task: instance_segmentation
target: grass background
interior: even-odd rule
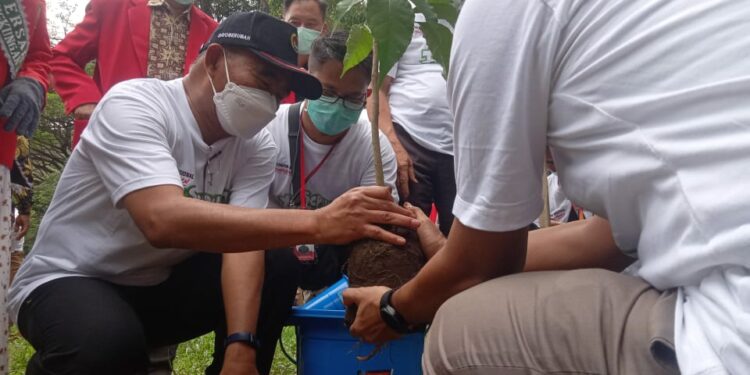
[[[177,354],[174,364],[174,375],[202,375],[205,369],[210,363],[213,350],[213,333],[211,333],[179,345]],[[14,325],[11,331],[11,337],[9,342],[10,360],[10,375],[24,375],[26,364],[34,353],[34,349],[23,339]],[[297,373],[295,366],[282,353],[278,344],[271,373],[273,375],[292,375]],[[296,339],[293,327],[285,327],[281,338],[288,353],[294,358],[296,351]]]

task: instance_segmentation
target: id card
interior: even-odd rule
[[[314,244],[305,244],[301,245],[294,246],[294,254],[300,262],[305,263],[314,263],[316,259],[316,252]]]

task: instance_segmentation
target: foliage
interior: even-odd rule
[[[444,74],[448,72],[449,57],[452,40],[452,32],[446,23],[452,27],[456,21],[458,13],[458,3],[454,0],[341,0],[336,7],[337,19],[341,20],[349,12],[365,7],[366,13],[364,24],[367,28],[359,28],[356,35],[352,34],[346,47],[355,49],[358,53],[348,54],[344,64],[348,67],[356,66],[368,54],[363,54],[364,50],[372,50],[372,46],[378,45],[377,61],[379,66],[378,84],[406,50],[411,39],[415,13],[422,13],[425,17],[425,22],[420,23],[426,40],[435,58],[444,69]],[[360,35],[369,31],[374,42],[367,46],[368,37]]]
[[[64,107],[59,95],[53,92],[47,94],[47,103],[40,119],[39,126],[30,141],[30,157],[33,167],[33,173],[35,182],[32,209],[31,225],[24,244],[24,250],[28,252],[33,246],[40,222],[50,203],[61,172],[70,156],[73,121],[71,117],[65,114]]]
[[[422,13],[426,19],[421,25],[424,36],[437,61],[443,68],[443,73],[447,76],[450,50],[452,42],[452,31],[441,23],[451,21],[454,25],[458,13],[456,0],[341,0],[336,6],[337,16],[339,20],[353,10],[365,7],[365,21],[360,27],[355,26],[347,42],[347,54],[344,60],[343,76],[348,70],[357,65],[372,52],[374,61],[372,74],[373,92],[372,104],[375,109],[379,107],[379,93],[382,80],[403,55],[411,41],[414,29],[415,13]],[[379,110],[373,111],[371,124],[373,157],[377,184],[383,187],[384,181],[380,143],[378,133],[379,123]]]
[[[179,345],[176,358],[173,365],[175,375],[202,375],[212,359],[214,335],[210,333]],[[9,341],[10,375],[21,375],[25,373],[26,364],[35,351],[20,335],[15,325],[11,330],[11,336]],[[297,374],[295,366],[285,358],[277,345],[274,361],[271,371],[271,375],[290,375]],[[295,356],[296,350],[296,339],[293,327],[285,327],[280,338],[290,355]]]
[[[240,11],[262,11],[280,18],[283,5],[283,0],[196,0],[195,4],[205,12],[220,21],[233,13]]]
[[[350,35],[347,41],[347,50],[345,58],[344,57],[345,64],[343,68],[343,73],[349,70],[356,65],[347,65],[352,63],[356,64],[366,58],[370,53],[373,40],[372,34],[366,25],[354,25],[350,31]]]
[[[372,31],[373,38],[378,48],[378,55],[379,69],[378,84],[398,61],[407,49],[413,33],[414,13],[408,0],[369,0],[366,4],[367,23]]]
[[[31,224],[28,232],[25,238],[24,247],[24,251],[28,253],[33,246],[42,219],[52,199],[58,181],[60,176],[61,171],[56,171],[46,176],[41,182],[34,185],[34,196],[32,206]]]
[[[65,114],[64,106],[62,101],[58,94],[52,92],[47,94],[47,101],[46,106],[41,116],[38,129],[31,139],[31,158],[34,168],[34,177],[35,181],[43,181],[48,174],[61,171],[70,155],[73,124],[73,119]]]
[[[240,11],[248,11],[259,10],[279,18],[283,18],[283,6],[284,0],[196,0],[196,5],[208,14],[220,21],[235,12]],[[364,23],[365,18],[363,9],[356,9],[348,13],[339,15],[337,11],[337,4],[352,0],[327,0],[328,7],[327,22],[331,26],[338,22],[337,27],[348,30],[352,25]]]

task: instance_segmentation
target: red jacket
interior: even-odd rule
[[[48,63],[51,57],[50,43],[46,25],[46,5],[44,0],[22,0],[29,30],[29,38],[30,42],[29,49],[24,62],[17,76],[35,79],[43,86],[46,92],[50,68]],[[15,132],[5,132],[0,125],[0,164],[10,169],[12,165],[15,154],[17,136]],[[4,54],[0,52],[0,85],[4,86],[10,82],[9,66]]]
[[[151,10],[146,0],[93,0],[87,5],[84,19],[53,48],[53,57],[50,63],[54,77],[54,86],[64,102],[66,110],[69,114],[80,105],[99,102],[102,96],[114,85],[125,80],[145,77],[147,72],[151,18]],[[192,5],[184,71],[186,73],[198,54],[201,46],[206,42],[217,25],[216,21],[196,7]],[[83,69],[91,60],[96,60],[96,69],[92,80]],[[73,140],[74,146],[87,122],[77,121]]]

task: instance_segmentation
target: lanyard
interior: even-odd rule
[[[305,177],[304,168],[305,164],[304,153],[304,136],[300,136],[299,139],[300,144],[299,145],[300,171],[300,205],[301,209],[306,209],[306,184],[320,169],[323,165],[330,157],[335,147],[338,143],[332,145],[328,152],[324,157],[310,173],[310,174]]]

